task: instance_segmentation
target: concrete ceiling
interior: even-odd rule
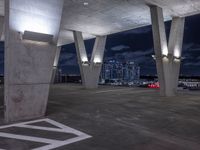
[[[95,37],[91,35],[105,35],[119,32],[136,28],[143,26],[149,25],[151,24],[149,7],[146,5],[149,4],[158,5],[164,9],[164,16],[165,20],[170,20],[172,16],[179,16],[183,17],[200,13],[200,0],[65,0],[64,9],[62,18],[61,31],[59,43],[60,45],[73,42],[73,38],[72,33],[68,32],[68,34],[64,34],[67,30],[74,30],[81,31],[84,33],[86,33],[85,38],[90,38]],[[86,1],[89,5],[83,5]]]
[[[148,8],[147,4],[151,4],[159,6],[164,9],[164,16],[165,20],[170,20],[172,16],[182,16],[180,17],[188,16],[200,13],[200,0],[64,0],[63,13],[62,17],[60,34],[59,39],[58,45],[62,45],[74,42],[73,41],[73,36],[71,31],[73,30],[82,31],[85,39],[93,38],[97,35],[106,35],[119,32],[136,28],[143,26],[150,25],[151,23],[149,6]],[[0,0],[0,15],[4,16],[4,0]]]
[[[4,0],[0,0],[0,16],[4,16]]]

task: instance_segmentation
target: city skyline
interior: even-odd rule
[[[119,80],[121,82],[127,83],[135,81],[140,79],[140,67],[133,61],[120,62],[113,59],[111,60],[105,61],[102,66],[102,69],[100,77],[101,82],[109,82],[113,80]]]

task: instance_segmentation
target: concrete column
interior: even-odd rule
[[[56,52],[57,46],[57,42],[58,34],[60,26],[60,22],[62,13],[63,1],[61,0],[53,1],[55,0],[49,0],[37,1],[37,2],[30,0],[6,0],[5,3],[5,86],[5,95],[4,99],[6,108],[5,111],[5,118],[6,122],[16,121],[26,119],[30,119],[43,116],[45,115],[46,107],[48,99],[50,83],[51,83],[52,69]],[[43,33],[53,35],[52,42],[45,42],[29,40],[24,40],[21,35],[25,31],[30,31],[39,33]],[[40,10],[40,14],[38,16],[38,10]]]
[[[165,94],[165,88],[166,86],[164,73],[165,71],[166,61],[163,60],[163,55],[168,55],[168,51],[167,44],[165,28],[164,21],[163,13],[162,8],[161,8],[154,6],[150,6],[151,13],[152,25],[153,36],[154,46],[156,62],[157,71],[159,84],[160,84],[160,94],[164,96]]]
[[[85,88],[97,88],[102,65],[103,61],[104,52],[106,41],[106,36],[97,36],[95,42],[92,54],[91,60],[89,62],[87,55],[84,42],[82,35],[82,33],[77,31],[74,31],[74,36],[76,48],[77,55],[78,61],[79,66],[82,80],[82,83]]]
[[[151,11],[152,25],[154,42],[154,46],[156,58],[156,62],[158,75],[160,86],[160,91],[161,95],[166,96],[173,96],[175,95],[178,83],[179,72],[180,68],[180,61],[182,45],[183,40],[184,24],[184,18],[179,18],[175,17],[172,19],[171,32],[170,31],[169,45],[167,45],[166,35],[165,30],[163,14],[162,8],[160,8],[156,6],[150,6]]]
[[[55,82],[55,78],[57,70],[59,59],[60,55],[61,47],[57,47],[56,53],[53,66],[53,70],[51,82],[53,85]]]
[[[181,58],[182,54],[182,48],[183,42],[184,30],[185,18],[183,17],[184,18],[177,17],[173,17],[172,22],[170,34],[168,47],[169,51],[169,54],[173,55],[173,59],[171,63],[171,72],[173,73],[172,82],[173,93],[175,94],[177,90],[178,83],[180,71]]]

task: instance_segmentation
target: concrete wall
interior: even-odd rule
[[[38,117],[44,116],[48,99],[49,89],[50,84],[52,76],[52,70],[57,47],[57,39],[60,25],[60,21],[62,12],[62,7],[63,5],[61,1],[55,5],[52,0],[37,1],[37,3],[30,0],[25,1],[21,0],[6,0],[5,26],[6,24],[5,37],[5,103],[6,107],[5,112],[5,119],[7,122],[20,120],[25,119],[30,119]],[[20,26],[17,25],[20,24],[16,21],[23,21],[22,17],[23,18],[29,19],[30,22],[26,22],[27,20],[21,23],[30,23],[32,18],[33,23],[39,27],[43,25],[41,22],[44,18],[44,23],[47,22],[52,28],[51,32],[45,33],[54,35],[53,43],[35,42],[26,40],[22,40],[20,32],[27,30],[36,32],[35,29],[31,30],[30,26],[24,25],[24,29]],[[50,16],[44,16],[46,12],[49,12],[54,10],[55,16]],[[38,12],[43,13],[43,18],[40,17],[40,22],[35,22],[38,16]],[[42,10],[33,12],[34,9],[37,10],[39,5]],[[49,5],[42,5],[44,1],[49,2]],[[21,6],[18,4],[20,3],[24,4]],[[54,17],[57,19],[54,21]],[[58,12],[58,7],[60,9]]]

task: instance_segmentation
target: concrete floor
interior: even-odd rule
[[[51,87],[51,88],[47,113],[47,117],[61,123],[86,133],[92,136],[92,138],[55,149],[58,150],[200,150],[200,92],[180,92],[178,96],[169,98],[164,97],[160,97],[158,91],[140,88],[135,88],[113,87],[105,86],[95,90],[84,90],[78,85],[56,85]],[[26,150],[34,147],[40,146],[41,143],[34,143],[0,138],[0,148],[2,146],[12,150],[22,149]],[[55,134],[56,139],[60,137]]]

